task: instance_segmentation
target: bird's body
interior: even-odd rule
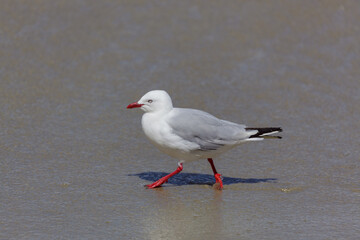
[[[212,115],[203,111],[185,108],[173,108],[172,102],[170,97],[165,91],[159,90],[155,90],[147,93],[137,102],[130,104],[127,108],[133,108],[138,107],[145,111],[141,120],[143,130],[146,135],[157,148],[163,152],[179,160],[179,168],[173,173],[175,174],[182,170],[182,163],[202,159],[208,159],[214,171],[215,176],[218,174],[217,182],[220,182],[222,187],[220,176],[216,171],[212,158],[216,157],[222,153],[244,142],[262,140],[267,136],[274,133],[282,131],[281,128],[248,128],[244,125],[238,124],[224,120],[219,119]],[[160,180],[147,187],[159,187],[164,181]]]
[[[163,152],[183,162],[186,162],[201,159],[213,158],[243,142],[255,140],[254,138],[248,138],[252,135],[256,134],[257,130],[246,131],[245,126],[221,120],[205,112],[199,110],[182,108],[174,108],[166,113],[145,113],[142,118],[142,127],[147,137]]]

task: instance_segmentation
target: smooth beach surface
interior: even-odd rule
[[[360,2],[353,1],[68,1],[2,1],[0,11],[0,239],[283,239],[358,239],[360,235],[360,154],[359,140],[360,118]],[[172,97],[174,106],[201,109],[221,118],[254,127],[283,127],[282,139],[244,144],[215,159],[215,165],[224,178],[224,191],[215,191],[211,186],[215,181],[207,160],[184,164],[184,170],[161,188],[147,190],[143,186],[175,170],[178,161],[163,154],[153,147],[141,130],[141,110],[127,110],[126,106],[152,89],[165,89]]]

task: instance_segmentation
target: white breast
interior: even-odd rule
[[[180,160],[189,160],[195,157],[191,152],[199,147],[196,143],[191,143],[172,133],[172,129],[167,123],[164,116],[159,116],[155,113],[145,113],[142,118],[142,127],[145,134],[158,149],[167,154],[171,156]]]

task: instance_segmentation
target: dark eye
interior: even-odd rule
[[[146,102],[151,103],[153,102],[153,100],[149,100]]]

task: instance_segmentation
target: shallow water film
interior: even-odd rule
[[[126,1],[41,1],[9,1],[0,2],[0,239],[265,239],[360,239],[360,159],[359,140],[360,118],[360,1],[175,1],[130,0]],[[125,107],[152,89],[165,89],[172,98],[174,106],[201,109],[220,118],[254,127],[283,127],[282,139],[248,143],[235,148],[214,160],[217,169],[224,177],[224,191],[216,191],[211,187],[215,180],[210,166],[206,160],[184,164],[184,170],[159,189],[146,189],[142,187],[175,170],[178,162],[156,150],[141,131],[141,110],[129,110]]]

